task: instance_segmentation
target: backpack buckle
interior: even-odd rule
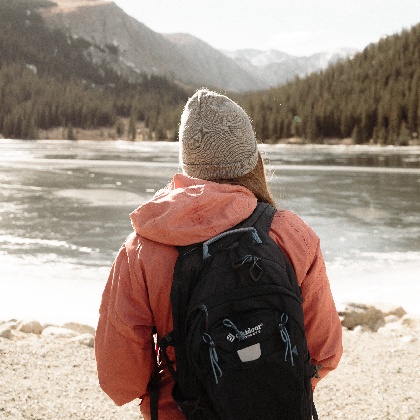
[[[172,346],[173,346],[174,343],[173,332],[172,330],[171,332],[167,333],[159,342],[158,344],[160,349],[165,350],[166,350],[167,347]]]

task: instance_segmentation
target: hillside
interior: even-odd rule
[[[106,67],[99,69],[85,57],[85,51],[91,47],[90,43],[83,39],[76,39],[68,38],[60,31],[47,28],[37,11],[46,10],[52,6],[53,2],[42,0],[16,0],[12,2],[7,0],[0,0],[0,20],[2,31],[0,31],[0,64],[23,63],[30,65],[34,71],[45,75],[52,74],[68,80],[73,77],[83,79],[92,83],[102,84],[107,82],[116,84],[118,76]],[[69,66],[70,62],[78,64]]]
[[[0,134],[8,138],[37,139],[40,130],[44,131],[56,127],[62,127],[68,138],[75,138],[73,128],[91,129],[102,127],[112,128],[106,138],[124,138],[135,139],[137,135],[137,121],[143,121],[147,128],[146,138],[166,139],[174,137],[180,111],[188,96],[185,90],[163,78],[134,72],[129,75],[119,72],[107,61],[96,61],[91,54],[99,47],[82,38],[72,37],[57,29],[52,29],[46,26],[38,11],[51,9],[53,2],[39,0],[0,0],[0,27],[5,29],[0,32]],[[129,120],[129,124],[123,124],[124,120]],[[105,57],[105,49],[101,49]]]
[[[257,132],[261,139],[270,139],[274,142],[292,137],[302,138],[310,142],[319,142],[328,139],[337,139],[352,138],[355,143],[402,144],[418,144],[420,125],[420,23],[412,28],[401,33],[381,39],[377,44],[371,44],[351,59],[337,63],[323,71],[267,91],[244,95],[237,98],[254,120]]]
[[[188,66],[191,66],[192,73],[185,74],[194,85],[212,87],[219,89],[223,88],[229,91],[242,91],[262,89],[266,87],[265,83],[259,78],[254,76],[220,51],[212,47],[194,36],[187,34],[164,34],[164,37],[174,45],[188,61]]]

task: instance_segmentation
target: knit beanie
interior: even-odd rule
[[[205,89],[201,89],[196,92],[187,102],[183,111],[179,131],[180,153],[180,161],[184,173],[190,176],[203,179],[229,179],[242,176],[250,172],[255,168],[258,158],[258,152],[256,138],[249,118],[245,111],[237,104],[227,97]]]

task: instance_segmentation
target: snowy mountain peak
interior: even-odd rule
[[[253,49],[243,49],[241,50],[229,51],[223,50],[222,52],[227,56],[237,61],[247,61],[251,64],[256,67],[264,67],[270,64],[275,63],[280,63],[293,57],[288,54],[273,49],[264,51]]]

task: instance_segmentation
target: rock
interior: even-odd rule
[[[379,328],[385,325],[385,321],[383,313],[378,309],[372,306],[361,304],[352,303],[347,305],[344,309],[339,312],[339,314],[342,318],[342,326],[343,326],[351,330],[358,326],[363,326],[367,328],[372,331],[376,332]]]
[[[88,333],[94,336],[95,336],[96,332],[94,328],[88,325],[75,323],[71,322],[72,323],[67,323],[63,325],[63,329],[64,328],[70,329],[80,334],[84,334]]]
[[[94,347],[94,337],[93,335],[89,333],[85,333],[72,338],[68,341],[70,341],[85,345],[89,347]]]
[[[12,331],[10,327],[6,324],[4,324],[0,325],[0,336],[1,338],[10,339],[13,337]]]
[[[19,324],[20,323],[16,320],[12,319],[13,320],[10,320],[1,324],[0,323],[0,327],[6,327],[6,326],[13,330],[15,330]]]
[[[375,307],[381,311],[383,313],[384,317],[386,317],[390,315],[394,315],[398,318],[402,318],[403,316],[407,314],[407,312],[400,306],[394,306],[391,304],[380,303],[382,304],[376,304]]]
[[[66,328],[53,326],[49,326],[45,328],[44,328],[41,334],[43,336],[47,336],[55,338],[70,338],[74,337],[78,335],[78,333],[73,330]]]
[[[38,321],[32,320],[24,320],[19,323],[16,328],[17,330],[22,332],[25,333],[30,333],[39,335],[43,331],[43,327]]]

